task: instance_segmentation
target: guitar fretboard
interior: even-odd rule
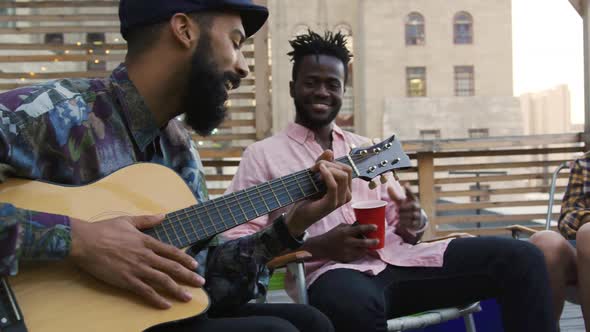
[[[144,232],[162,241],[180,248],[188,246],[202,240],[210,238],[215,235],[281,208],[325,191],[325,185],[317,173],[313,173],[309,168],[302,171],[278,178],[247,189],[235,192],[209,201],[167,214],[163,223]],[[346,165],[352,166],[347,156],[335,160]]]

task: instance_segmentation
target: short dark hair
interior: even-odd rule
[[[131,58],[135,57],[147,51],[154,46],[159,39],[163,28],[167,25],[169,21],[166,21],[138,27],[132,29],[127,32],[127,41],[128,47],[127,56]],[[203,30],[207,31],[210,29],[214,12],[208,11],[200,12],[189,13],[188,16],[192,18],[199,26]]]
[[[308,30],[307,34],[299,35],[289,42],[293,49],[292,51],[288,53],[293,63],[292,76],[292,80],[295,81],[303,57],[310,55],[326,55],[335,57],[343,62],[345,74],[345,83],[348,78],[348,64],[352,58],[352,54],[347,48],[347,39],[345,35],[340,32],[334,33],[330,31],[326,31],[323,37],[315,32]]]

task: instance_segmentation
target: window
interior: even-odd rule
[[[455,15],[454,20],[454,44],[473,44],[473,18],[469,13],[465,12],[460,12]]]
[[[106,55],[105,46],[105,33],[88,33],[86,40],[89,47],[88,54],[91,55],[101,56]],[[106,61],[102,60],[98,58],[87,61],[87,71],[106,71]]]
[[[474,71],[473,66],[455,66],[454,71],[454,76],[455,96],[474,96]]]
[[[407,91],[407,97],[426,97],[426,67],[406,67]]]
[[[471,129],[468,129],[468,133],[470,138],[482,138],[489,137],[489,129],[487,128],[475,128]]]
[[[406,45],[424,45],[425,41],[425,30],[424,19],[422,15],[416,12],[412,12],[407,16],[405,24],[405,35]]]
[[[420,136],[422,140],[426,140],[439,139],[441,138],[441,133],[440,129],[429,129],[427,130],[420,130]]]

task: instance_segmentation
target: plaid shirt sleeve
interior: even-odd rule
[[[18,260],[53,260],[62,259],[68,256],[71,244],[69,217],[37,212],[17,208],[10,204],[0,204],[0,276],[13,275],[18,273]]]
[[[558,227],[561,233],[568,239],[575,239],[577,231],[587,219],[590,214],[590,202],[588,201],[590,193],[590,158],[576,160],[571,170],[567,188],[563,198],[560,217],[558,223]]]

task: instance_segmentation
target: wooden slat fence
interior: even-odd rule
[[[422,204],[432,221],[429,236],[443,236],[456,231],[465,231],[481,235],[494,235],[509,234],[505,227],[509,224],[522,224],[537,229],[543,229],[547,210],[549,186],[553,172],[561,163],[581,156],[585,150],[581,133],[569,134],[448,140],[418,141],[404,142],[404,148],[414,161],[416,167],[398,174],[402,180],[408,181],[419,194]],[[567,184],[569,171],[564,169],[559,175],[552,218],[557,221],[562,196]]]
[[[0,92],[54,79],[65,78],[106,77],[124,59],[126,44],[120,34],[117,10],[119,1],[94,1],[88,0],[66,1],[4,1],[0,2]],[[269,85],[270,75],[267,40],[268,32],[266,28],[245,44],[244,52],[252,74],[243,81],[239,89],[231,92],[228,104],[229,117],[211,137],[194,136],[204,162],[208,185],[213,196],[221,194],[234,173],[244,147],[270,133],[270,104]]]

